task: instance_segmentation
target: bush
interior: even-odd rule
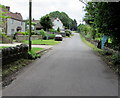
[[[120,54],[119,53],[112,56],[113,63],[116,65],[119,65],[120,63]]]
[[[12,43],[12,41],[11,37],[7,36],[6,34],[0,33],[0,39],[1,43]]]
[[[50,32],[57,32],[57,30],[53,29],[49,29]]]
[[[29,32],[17,32],[13,35],[29,35]]]
[[[31,35],[36,35],[38,34],[34,31],[31,31]]]
[[[42,29],[42,30],[39,31],[39,34],[43,36],[41,37],[44,38],[47,34],[47,32]]]
[[[60,32],[60,28],[58,26],[57,31]]]
[[[55,38],[55,34],[48,34],[49,39],[54,39]]]
[[[32,51],[29,51],[28,54],[28,59],[32,59],[30,60],[35,59],[42,57],[40,55]]]
[[[70,30],[65,30],[66,36],[70,37],[71,33],[72,34]]]

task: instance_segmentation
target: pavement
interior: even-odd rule
[[[43,48],[48,49],[54,47],[51,45],[32,45],[32,47],[41,48]],[[8,46],[14,47],[14,46],[22,44],[23,43],[16,43],[16,42],[12,44],[0,44],[0,46],[7,46],[10,47]]]
[[[94,53],[91,48],[84,44],[81,40],[79,34],[76,33],[72,38],[66,38],[61,44],[57,45],[51,50],[45,54],[39,59],[37,60],[33,63],[17,76],[17,79],[12,82],[9,86],[4,89],[3,90],[3,96],[118,96],[118,76],[103,62],[101,58]]]

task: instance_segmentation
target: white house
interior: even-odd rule
[[[6,9],[2,11],[6,12],[5,13],[5,17],[6,16],[10,17],[6,19],[6,27],[5,27],[7,35],[12,35],[16,32],[25,32],[25,21],[24,23],[23,18],[21,14],[16,12],[17,13],[10,12],[10,7],[6,6]]]
[[[52,18],[53,28],[53,29],[57,30],[59,27],[61,31],[63,31],[64,29],[64,28],[63,24],[59,18],[54,18],[53,20]]]

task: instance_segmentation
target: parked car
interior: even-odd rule
[[[55,35],[55,41],[62,41],[63,39],[62,35]]]

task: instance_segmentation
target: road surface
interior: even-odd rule
[[[101,59],[101,58],[96,55],[92,52],[92,49],[85,45],[81,40],[79,34],[76,33],[72,38],[65,38],[63,42],[60,44],[55,46],[54,48],[44,55],[43,55],[41,59],[39,59],[33,63],[30,67],[26,69],[19,75],[15,81],[3,90],[3,96],[117,96],[118,94],[118,78]]]

